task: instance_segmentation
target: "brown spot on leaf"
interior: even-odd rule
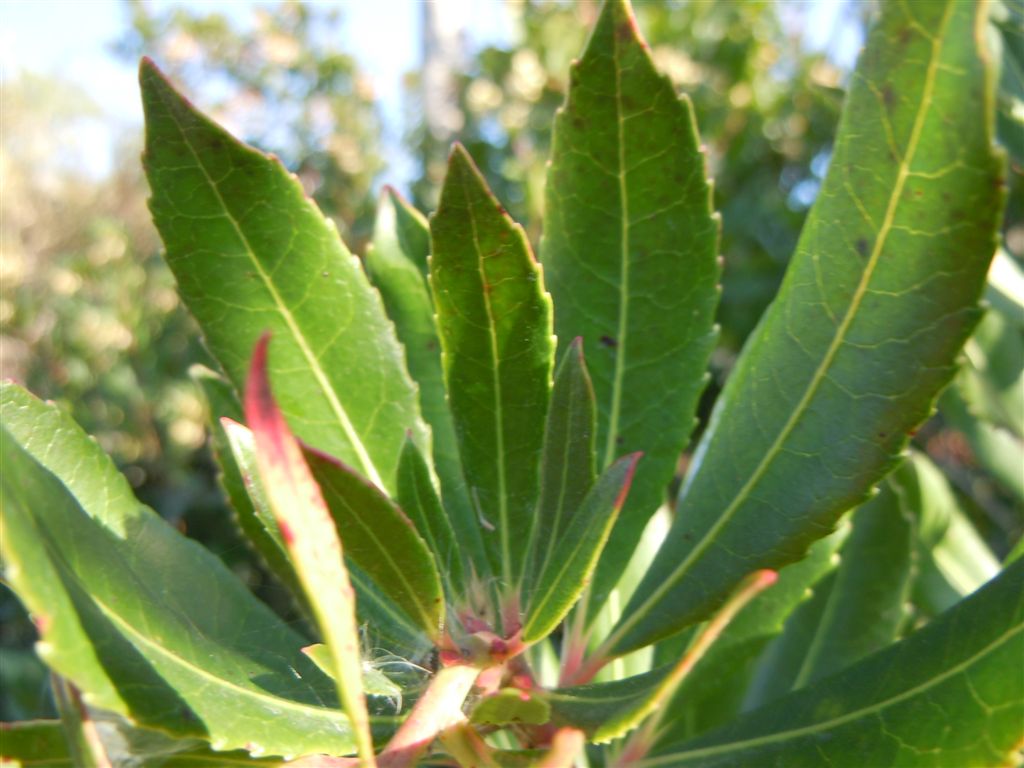
[[[600,343],[607,348],[613,349],[617,347],[617,341],[613,338],[607,335],[600,336]]]
[[[863,237],[861,237],[856,240],[855,246],[858,253],[861,257],[866,257],[868,254],[868,247],[869,245],[867,239]]]

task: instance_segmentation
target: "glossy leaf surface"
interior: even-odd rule
[[[483,527],[492,565],[509,589],[521,579],[538,492],[538,467],[550,389],[553,348],[550,301],[521,226],[514,224],[491,194],[465,150],[458,146],[452,151],[438,209],[431,221],[431,281],[439,325],[447,389],[470,493]]]
[[[935,395],[953,374],[956,354],[978,319],[977,303],[995,246],[994,236],[1002,205],[1002,159],[992,148],[992,75],[977,31],[984,5],[951,1],[929,3],[895,2],[884,6],[852,80],[827,178],[808,218],[779,294],[749,341],[720,398],[680,495],[677,520],[656,562],[608,644],[619,654],[663,637],[709,614],[746,572],[795,561],[895,463],[909,432],[928,415]]]
[[[904,768],[1007,764],[1024,737],[1024,677],[1006,673],[1017,665],[1024,652],[1024,563],[1017,563],[969,598],[915,634],[835,675],[743,716],[733,724],[644,762],[645,768],[664,766],[715,768],[752,765],[779,766],[827,764],[839,768],[900,766]]]
[[[569,98],[555,120],[541,251],[546,280],[555,302],[555,328],[563,353],[573,339],[581,336],[596,395],[598,415],[597,444],[599,470],[609,466],[617,457],[640,450],[644,453],[634,485],[596,577],[595,598],[603,600],[640,537],[645,522],[664,499],[679,456],[688,441],[714,338],[713,317],[718,298],[718,219],[712,212],[710,189],[690,101],[678,97],[669,79],[657,73],[627,2],[614,0],[605,4],[581,61],[572,65]]]
[[[325,753],[344,754],[353,748],[351,726],[339,710],[330,682],[299,651],[305,641],[251,595],[214,555],[184,537],[135,500],[128,485],[99,447],[56,407],[42,403],[12,384],[2,388],[4,422],[2,547],[8,581],[42,628],[38,652],[47,664],[81,690],[89,703],[177,735],[203,737],[219,748],[283,754]]]
[[[143,59],[140,74],[146,120],[145,164],[152,193],[150,208],[166,248],[166,258],[177,279],[179,292],[202,328],[206,342],[238,391],[242,391],[251,352],[260,333],[271,330],[279,342],[271,375],[283,410],[300,439],[345,461],[381,487],[392,490],[401,444],[410,429],[423,446],[427,444],[413,385],[405,371],[403,356],[376,290],[371,287],[357,259],[346,250],[334,228],[303,193],[300,183],[277,161],[238,142],[179,95],[151,61]]]

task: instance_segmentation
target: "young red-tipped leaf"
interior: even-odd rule
[[[257,461],[266,494],[277,519],[278,527],[325,641],[333,656],[334,676],[344,708],[354,727],[357,750],[361,760],[371,768],[376,764],[362,684],[360,648],[354,594],[344,563],[341,542],[322,494],[303,456],[302,451],[274,400],[267,375],[267,355],[270,337],[264,333],[254,350],[245,396],[245,412],[254,436]]]
[[[543,638],[553,631],[576,602],[589,580],[619,512],[625,502],[634,473],[641,454],[635,453],[618,460],[601,475],[573,515],[569,524],[537,578],[535,589],[524,598],[527,605],[522,637],[524,642],[531,643]]]
[[[432,554],[409,518],[377,487],[334,458],[307,448],[304,457],[323,495],[345,549],[346,556],[371,578],[376,587],[407,615],[429,639],[435,642],[439,640],[444,623],[445,607],[440,577]]]

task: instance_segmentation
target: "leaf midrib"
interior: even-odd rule
[[[620,272],[619,276],[620,296],[612,390],[612,400],[610,408],[605,454],[602,468],[609,467],[616,455],[618,426],[620,417],[627,342],[629,311],[630,245],[629,200],[628,187],[626,181],[625,136],[622,95],[621,68],[619,64],[620,53],[618,36],[613,34],[616,106],[617,152],[618,169],[617,178],[621,206],[620,215]]]
[[[716,755],[741,750],[745,750],[813,734],[820,731],[829,730],[855,720],[880,712],[905,700],[923,693],[956,675],[963,673],[978,660],[992,653],[1024,631],[1024,622],[1015,626],[968,658],[925,682],[878,702],[827,720],[758,737],[686,751],[644,762],[643,768],[671,764],[675,761]]]
[[[378,487],[385,487],[375,465],[322,367],[294,317],[277,290],[271,278],[257,257],[253,247],[241,226],[228,207],[216,181],[210,175],[189,138],[173,107],[161,94],[161,100],[194,160],[221,207],[224,214],[244,247],[246,254],[270,295],[304,357],[353,449],[363,471]]]
[[[856,316],[888,237],[917,148],[924,122],[931,105],[936,73],[941,58],[942,44],[953,6],[951,2],[946,6],[939,33],[931,40],[933,53],[929,65],[921,100],[906,152],[900,162],[896,181],[887,208],[885,216],[863,274],[841,323],[799,402],[758,465],[717,520],[686,557],[652,593],[637,610],[612,633],[602,646],[605,650],[613,648],[623,636],[639,623],[664,596],[679,583],[690,567],[713,543],[714,538],[729,522],[772,463],[817,391],[841,346],[848,330]]]
[[[499,365],[498,343],[496,332],[496,320],[491,301],[484,255],[480,245],[475,209],[472,202],[470,184],[465,174],[473,172],[464,167],[460,180],[472,235],[472,245],[477,258],[477,266],[483,289],[481,293],[488,322],[487,325],[494,399],[495,437],[497,456],[498,506],[502,561],[502,571],[506,584],[512,585],[511,569],[512,565],[509,536],[507,498],[506,457],[505,453],[502,403],[503,398]]]
[[[214,675],[177,654],[151,640],[147,636],[136,630],[129,620],[123,617],[83,583],[79,576],[66,562],[62,552],[54,550],[50,537],[40,532],[39,537],[48,551],[52,562],[86,592],[91,600],[109,620],[113,622],[125,634],[137,640],[139,644],[149,648],[187,671],[216,685],[226,687],[242,695],[258,701],[265,701],[277,706],[292,709],[308,717],[326,717],[347,728],[351,727],[346,719],[337,720],[344,715],[333,710],[311,707],[289,699],[260,693],[244,687],[227,679]],[[33,527],[38,529],[39,520],[34,516],[30,516],[30,522]],[[199,633],[204,639],[208,639],[205,634]]]
[[[404,591],[411,599],[417,610],[423,623],[422,628],[431,633],[431,639],[436,639],[434,636],[438,628],[430,613],[429,609],[418,599],[419,593],[406,577],[404,569],[393,557],[392,548],[388,547],[377,535],[372,525],[368,525],[360,513],[338,489],[333,481],[327,480],[331,488],[339,502],[349,511],[349,520],[354,520],[376,546],[392,575],[396,576]]]

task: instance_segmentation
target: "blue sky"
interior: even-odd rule
[[[103,107],[106,119],[93,121],[82,129],[88,132],[87,143],[93,147],[91,169],[100,174],[110,165],[110,146],[120,131],[136,129],[142,119],[134,66],[114,56],[108,48],[127,28],[127,8],[118,0],[4,0],[0,2],[0,77],[7,79],[21,70],[62,76],[83,86]],[[420,55],[419,27],[420,11],[415,0],[342,0],[332,3],[343,10],[343,46],[357,58],[370,78],[393,129],[387,139],[398,152],[402,74],[417,67]],[[504,12],[500,0],[455,0],[476,45],[505,40]],[[212,8],[236,17],[242,24],[251,18],[251,8],[260,5],[272,7],[274,2],[206,2],[191,0],[175,4],[199,9]],[[154,3],[156,9],[173,4],[166,0]]]
[[[142,121],[134,66],[113,56],[108,47],[126,28],[127,12],[120,0],[0,0],[0,78],[8,78],[23,69],[38,73],[60,75],[82,85],[104,108],[105,118],[84,126],[93,170],[99,174],[109,166],[113,138],[125,130],[136,130]],[[372,81],[390,129],[384,139],[391,156],[402,152],[399,144],[403,73],[416,68],[420,55],[420,11],[417,0],[332,0],[343,11],[343,46],[355,55]],[[850,25],[842,23],[844,12],[849,12],[851,0],[790,0],[783,5],[792,22],[802,27],[809,46],[829,49],[839,65],[851,66],[861,42]],[[461,6],[458,13],[476,46],[507,40],[507,24],[502,0],[446,0]],[[249,19],[254,5],[271,6],[275,3],[234,0],[227,2],[192,0],[174,3],[197,8],[214,7],[243,21]],[[173,4],[168,0],[157,0],[156,8]]]

